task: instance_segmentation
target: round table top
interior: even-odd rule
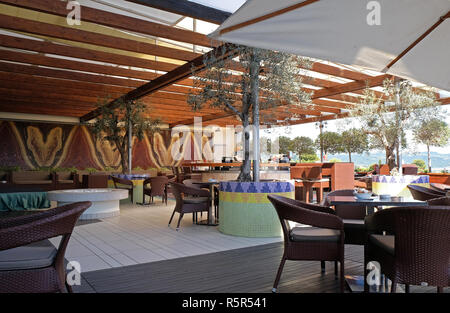
[[[103,188],[91,188],[87,189],[77,189],[57,190],[48,192],[48,199],[51,201],[69,202],[88,201],[96,202],[99,201],[112,201],[124,199],[128,198],[128,190],[123,189]]]

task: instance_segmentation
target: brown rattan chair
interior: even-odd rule
[[[439,192],[429,188],[421,186],[415,185],[409,185],[407,186],[412,195],[415,200],[425,201],[440,197],[445,196],[445,193]]]
[[[115,177],[116,176],[111,176],[114,184],[114,187],[117,189],[125,189],[129,191],[129,195],[132,203],[134,202],[133,199],[133,189],[134,185],[132,181],[127,179]]]
[[[145,180],[144,179],[143,186],[143,193],[142,204],[145,204],[145,195],[148,195],[151,199],[152,204],[153,202],[153,197],[156,196],[160,196],[162,197],[162,201],[167,205],[167,186],[169,182],[169,178],[166,176],[155,176],[157,177],[152,177]],[[150,187],[147,185],[150,184]]]
[[[381,273],[392,280],[391,292],[395,292],[397,283],[406,285],[406,292],[409,292],[409,285],[438,286],[438,292],[442,292],[444,287],[449,285],[450,275],[449,271],[450,249],[450,206],[425,206],[423,207],[399,207],[382,210],[367,217],[365,221],[367,230],[367,242],[365,246],[365,264],[371,261],[379,262]],[[365,282],[365,292],[370,288]],[[365,278],[369,272],[365,268]]]
[[[430,183],[430,189],[431,189],[438,192],[439,193],[443,193],[445,196],[446,192],[450,191],[450,186],[445,184],[435,183]]]
[[[446,206],[449,206],[450,208],[450,196],[446,196],[442,197],[433,199],[427,201],[428,205]]]
[[[210,192],[202,189],[190,187],[180,183],[170,182],[172,193],[176,200],[176,204],[173,212],[169,221],[168,225],[169,227],[176,211],[179,213],[179,217],[176,229],[178,232],[180,223],[185,213],[193,213],[193,220],[196,212],[208,212],[208,221],[209,219]]]
[[[64,257],[67,245],[76,222],[81,214],[90,206],[91,202],[78,202],[36,213],[0,219],[0,293],[60,292],[72,292],[71,286],[67,284],[64,266]],[[45,239],[62,236],[59,247],[55,247]]]
[[[364,224],[364,219],[366,215],[366,205],[336,205],[335,208],[336,215],[343,219],[345,234],[345,243],[348,244],[360,245],[364,245],[366,237],[365,225]],[[344,189],[342,190],[338,190],[328,193],[321,205],[329,207],[330,205],[328,200],[330,196],[354,196],[354,189]]]
[[[340,291],[344,292],[344,226],[341,218],[335,215],[334,210],[330,208],[303,202],[276,195],[268,195],[268,198],[272,203],[276,210],[281,223],[284,236],[284,251],[274,283],[272,291],[276,292],[277,288],[283,269],[286,260],[306,260],[329,261],[339,261],[341,266],[340,269]],[[299,223],[306,225],[310,225],[312,227],[295,227],[291,229],[288,221]]]

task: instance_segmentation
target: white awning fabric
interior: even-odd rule
[[[249,0],[209,36],[222,41],[281,51],[324,60],[363,67],[381,72],[386,70],[386,66],[442,18],[442,22],[389,69],[387,73],[410,79],[450,92],[450,0],[384,0],[372,1],[350,0],[328,0],[310,1],[288,0]],[[279,11],[301,2],[310,3],[296,9],[228,31],[230,27]]]

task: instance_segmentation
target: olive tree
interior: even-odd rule
[[[116,100],[114,109],[107,105],[110,101],[109,97],[99,101],[97,105],[100,109],[100,115],[90,127],[97,138],[101,140],[106,140],[119,152],[121,159],[121,164],[122,172],[126,173],[128,169],[128,157],[127,148],[134,135],[138,140],[142,140],[145,132],[153,133],[159,130],[160,120],[146,117],[144,113],[149,113],[144,103],[139,100],[135,101],[120,99]]]
[[[194,110],[199,110],[206,106],[213,108],[220,108],[239,118],[243,127],[243,162],[238,179],[240,181],[251,181],[250,134],[250,123],[257,127],[262,123],[272,123],[278,121],[274,119],[276,110],[288,112],[291,107],[300,107],[304,109],[310,101],[310,94],[302,90],[302,80],[299,74],[301,68],[308,68],[311,63],[307,60],[297,56],[273,51],[243,46],[236,46],[232,48],[238,50],[236,54],[228,56],[229,46],[224,45],[221,49],[222,56],[218,57],[213,54],[206,55],[204,59],[205,70],[199,74],[195,73],[193,88],[188,97],[188,102]],[[295,114],[286,114],[287,118],[295,117]]]
[[[404,80],[400,81],[398,80],[394,81],[386,79],[383,84],[383,91],[380,95],[370,88],[365,88],[364,97],[358,105],[349,107],[350,115],[357,118],[360,122],[365,132],[374,137],[373,142],[384,149],[386,157],[386,162],[391,170],[398,166],[395,151],[399,149],[406,130],[414,127],[422,120],[427,117],[434,114],[437,104],[434,93],[429,91],[423,90],[419,91],[412,86],[411,82]]]
[[[315,146],[313,141],[311,138],[303,136],[299,136],[292,139],[291,143],[291,147],[292,151],[294,151],[299,155],[299,159],[302,160],[303,157],[309,155],[307,156],[315,155]]]
[[[342,133],[341,138],[341,149],[347,153],[349,157],[349,162],[353,162],[351,157],[352,153],[361,154],[369,150],[369,142],[368,135],[361,129],[353,128],[346,130]]]
[[[431,118],[423,121],[418,128],[414,129],[413,134],[414,134],[414,138],[417,143],[423,144],[427,146],[428,171],[431,172],[431,163],[430,146],[441,147],[445,146],[449,143],[450,137],[450,130],[447,124],[443,121],[437,118]]]
[[[341,135],[335,132],[327,131],[325,131],[317,137],[315,143],[317,148],[322,150],[325,155],[329,153],[336,153],[343,152],[342,147],[341,141],[342,141]]]

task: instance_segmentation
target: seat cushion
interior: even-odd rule
[[[346,228],[351,227],[349,228],[354,228],[361,229],[361,230],[365,229],[365,225],[364,220],[360,219],[343,219],[344,227]]]
[[[209,200],[209,198],[207,197],[199,197],[187,196],[183,198],[183,201],[186,203],[192,204],[208,202]]]
[[[333,242],[338,242],[340,239],[340,231],[338,230],[321,228],[313,227],[294,227],[290,233],[291,240],[297,242],[310,241]]]
[[[58,180],[58,183],[67,184],[72,184],[75,182],[72,180]]]
[[[46,240],[16,248],[0,251],[0,271],[15,270],[37,268],[41,268],[49,266],[52,264],[58,250],[47,240]]]
[[[369,240],[375,245],[383,249],[390,254],[393,255],[395,254],[395,236],[391,235],[383,235],[374,234],[370,235]]]
[[[50,184],[53,182],[50,180],[21,180],[23,181],[19,181],[13,182],[16,184]]]

